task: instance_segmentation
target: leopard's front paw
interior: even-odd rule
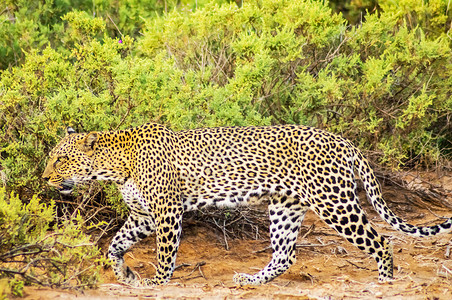
[[[121,270],[123,271],[116,275],[118,276],[117,277],[118,281],[124,284],[131,286],[138,287],[142,285],[141,283],[141,279],[138,273],[137,273],[133,271],[127,266]]]
[[[151,278],[153,279],[145,278],[141,280],[142,286],[149,287],[150,287],[156,286],[163,285],[169,282],[169,279],[163,279],[156,276],[157,277]]]
[[[392,276],[382,276],[380,275],[378,280],[380,284],[385,283],[390,283],[394,280]]]
[[[156,286],[155,282],[152,279],[148,278],[143,278],[141,282],[142,286],[147,287],[151,287]]]

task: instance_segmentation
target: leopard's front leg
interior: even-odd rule
[[[147,147],[143,153],[150,151],[149,156],[156,159],[150,160],[147,156],[143,156],[139,161],[145,163],[140,163],[137,174],[139,175],[136,181],[141,196],[145,203],[147,203],[155,218],[157,251],[157,268],[155,276],[151,279],[143,279],[142,283],[145,285],[161,285],[167,283],[170,279],[175,268],[176,258],[180,240],[183,209],[179,187],[178,174],[173,164],[174,160],[169,155],[156,145],[156,147]]]
[[[124,259],[123,257],[126,251],[137,242],[146,237],[155,231],[154,219],[151,216],[147,216],[131,214],[124,225],[122,227],[116,234],[112,241],[108,250],[108,257],[112,264],[112,268],[118,281],[124,283],[135,286],[139,286],[140,282],[137,276],[128,266],[124,264]]]
[[[157,260],[158,264],[157,265],[156,275],[151,279],[144,279],[142,284],[149,285],[161,285],[167,283],[170,279],[174,271],[182,227],[181,223],[183,211],[181,205],[172,205],[163,209],[167,212],[157,217],[156,215],[156,226]]]

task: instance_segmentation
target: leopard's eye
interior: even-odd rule
[[[60,163],[60,159],[58,157],[53,164],[54,168],[55,167]]]
[[[55,167],[59,164],[67,160],[67,156],[61,156],[57,158],[54,163],[54,167]]]

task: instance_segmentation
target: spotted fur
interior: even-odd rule
[[[355,168],[363,182],[369,200],[382,218],[396,229],[414,236],[430,236],[451,230],[452,218],[441,224],[429,227],[417,227],[406,223],[392,212],[384,202],[380,186],[366,158],[348,140],[318,129],[293,125],[262,127],[238,127],[210,128],[177,132],[170,131],[162,125],[148,124],[139,127],[120,131],[77,134],[68,129],[68,135],[51,151],[49,163],[42,176],[63,193],[70,193],[75,184],[89,180],[110,180],[116,182],[130,210],[129,218],[113,239],[108,251],[115,274],[119,281],[134,285],[157,285],[166,283],[173,273],[181,232],[182,212],[214,205],[229,207],[249,203],[251,199],[266,197],[270,199],[269,208],[271,243],[274,252],[270,263],[255,275],[235,274],[234,281],[240,285],[266,283],[287,270],[295,261],[295,245],[299,229],[306,212],[309,208],[348,241],[374,257],[377,262],[380,282],[393,278],[393,257],[391,247],[386,240],[371,227],[359,204],[356,189]],[[158,264],[155,277],[138,282],[137,276],[124,263],[123,255],[133,244],[156,231]]]

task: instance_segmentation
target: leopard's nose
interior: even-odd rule
[[[42,177],[44,181],[47,181],[51,178],[48,177]]]

